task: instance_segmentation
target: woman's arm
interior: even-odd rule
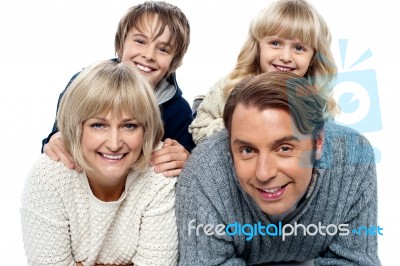
[[[33,168],[27,179],[23,193],[22,198],[21,218],[23,239],[25,250],[29,265],[75,265],[72,255],[68,223],[63,202],[58,190],[51,177],[54,172],[49,159],[43,155],[36,165]],[[59,176],[63,173],[57,173]]]
[[[167,178],[157,176],[157,186],[157,191],[154,198],[147,207],[143,215],[139,235],[140,233],[137,251],[132,261],[136,265],[176,265],[178,257],[178,236],[175,212],[175,188],[176,178]]]

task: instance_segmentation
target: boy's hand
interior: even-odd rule
[[[70,170],[75,169],[75,165],[71,156],[67,150],[65,149],[61,134],[59,131],[52,136],[50,140],[44,147],[44,153],[49,156],[52,160],[57,161],[61,161],[67,168],[72,169]]]
[[[162,173],[168,177],[177,176],[181,173],[184,166],[190,154],[184,147],[175,140],[167,138],[164,142],[163,147],[159,150],[153,152],[150,164],[155,167],[155,173]]]

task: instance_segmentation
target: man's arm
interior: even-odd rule
[[[190,157],[178,181],[177,190],[177,207],[176,205],[179,239],[179,250],[180,256],[179,265],[246,265],[244,260],[236,257],[236,250],[232,237],[224,233],[222,226],[224,222],[221,217],[220,210],[216,209],[217,202],[222,199],[215,198],[211,195],[219,195],[215,184],[209,180],[204,180],[205,176],[198,176],[204,171],[215,171],[214,167],[208,167],[200,162],[198,162],[197,153],[194,157]],[[206,185],[201,185],[198,181],[203,178],[201,183]]]
[[[349,154],[353,154],[352,159],[346,158],[345,166],[343,170],[343,178],[351,179],[352,193],[346,196],[349,205],[346,209],[347,213],[342,224],[348,224],[348,235],[337,235],[330,243],[327,250],[314,260],[315,265],[381,265],[378,257],[377,246],[378,236],[383,233],[383,228],[379,229],[377,219],[377,181],[375,161],[373,149],[365,138],[361,138],[348,140],[347,151]],[[348,152],[351,148],[355,152]]]

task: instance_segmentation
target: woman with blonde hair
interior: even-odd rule
[[[29,265],[175,265],[177,261],[177,232],[175,214],[175,188],[176,178],[167,178],[161,174],[156,174],[149,165],[152,152],[162,146],[163,127],[160,112],[152,88],[147,79],[129,64],[110,61],[104,61],[84,69],[74,81],[62,99],[57,117],[57,121],[64,140],[65,147],[71,155],[75,164],[82,168],[82,172],[68,169],[62,162],[53,161],[44,153],[34,165],[26,182],[22,199],[22,225],[25,250]]]

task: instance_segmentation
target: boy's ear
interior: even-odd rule
[[[315,145],[315,160],[320,160],[322,157],[322,153],[324,141],[324,130],[320,130],[322,131],[318,134]]]

